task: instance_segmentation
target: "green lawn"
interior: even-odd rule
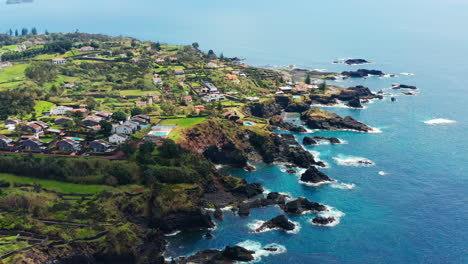
[[[33,183],[41,184],[43,188],[60,192],[67,193],[72,193],[91,194],[98,193],[103,191],[112,189],[112,187],[101,185],[85,185],[70,183],[61,182],[52,180],[46,180],[27,177],[17,176],[11,174],[7,174],[1,173],[0,176],[0,180],[5,180],[11,183],[30,184],[35,184]]]
[[[8,46],[4,46],[0,48],[0,52],[5,52],[14,51],[18,49],[18,46],[16,45],[6,45]]]
[[[50,112],[51,108],[55,107],[56,105],[50,102],[46,101],[36,101],[35,106],[35,111],[37,115],[38,116],[42,115],[42,113],[46,112]]]
[[[5,82],[9,82],[17,80],[21,80],[25,78],[24,70],[28,67],[28,64],[16,64],[10,67],[3,68],[3,71],[0,71],[0,83]]]
[[[177,141],[180,137],[183,130],[194,126],[206,120],[206,117],[197,117],[195,118],[189,118],[169,119],[163,120],[160,125],[176,125],[177,127],[171,131],[167,138]]]
[[[141,96],[143,95],[143,91],[141,90],[122,90],[121,92],[120,90],[120,95],[123,96]]]

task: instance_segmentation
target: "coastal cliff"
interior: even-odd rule
[[[374,129],[356,120],[349,116],[343,118],[336,114],[323,110],[319,108],[313,108],[309,110],[301,113],[301,120],[303,120],[307,126],[312,129],[329,130],[331,131],[336,130],[353,130],[361,132],[370,132]]]

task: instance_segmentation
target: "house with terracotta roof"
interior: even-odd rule
[[[112,114],[111,112],[105,111],[100,111],[96,113],[95,116],[101,117],[102,119],[109,120],[111,118]]]
[[[85,116],[88,115],[89,111],[88,109],[84,108],[79,108],[71,110],[72,113],[80,112],[83,115],[81,116]]]
[[[66,64],[67,60],[64,58],[54,58],[53,60],[52,58],[52,63],[56,65]]]
[[[68,122],[74,121],[72,120],[74,119],[67,117],[60,117],[56,119],[55,120],[55,124],[58,125],[64,125]]]
[[[39,133],[43,132],[43,128],[40,126],[32,122],[29,123],[24,126],[23,126],[22,130],[25,131],[29,131],[33,133]]]
[[[146,107],[147,106],[147,102],[146,101],[142,101],[140,100],[135,102],[137,108],[138,107]]]
[[[192,97],[189,95],[185,95],[181,97],[181,100],[188,103],[193,101]]]
[[[138,130],[140,126],[141,125],[137,122],[130,120],[128,120],[123,123],[123,124],[131,127],[135,130]]]
[[[44,130],[50,127],[50,125],[42,121],[34,121],[31,123],[33,123],[39,126]]]
[[[16,126],[22,123],[22,121],[20,119],[16,118],[10,118],[5,121],[5,125],[12,125]]]
[[[140,118],[146,120],[147,124],[148,123],[152,120],[151,119],[149,116],[140,114],[141,115],[137,115],[133,117],[136,118]]]

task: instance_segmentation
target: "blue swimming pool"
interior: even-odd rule
[[[244,122],[244,125],[251,126],[255,125],[255,123],[251,122]]]

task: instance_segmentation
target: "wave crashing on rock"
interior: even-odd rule
[[[337,157],[333,157],[333,158],[338,165],[345,166],[364,167],[366,167],[375,166],[376,164],[370,160],[366,158],[361,157],[347,156],[340,155]]]

